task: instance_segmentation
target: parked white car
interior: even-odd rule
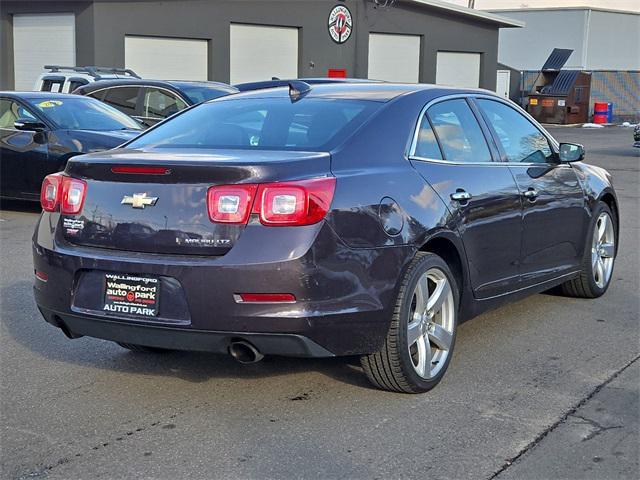
[[[34,91],[48,91],[58,93],[70,93],[79,87],[99,80],[127,78],[140,78],[133,70],[129,69],[106,67],[89,66],[81,67],[50,65],[45,65],[43,69],[47,70],[39,76],[33,88]]]

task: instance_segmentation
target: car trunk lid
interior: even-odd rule
[[[65,240],[74,244],[139,252],[168,254],[222,255],[232,248],[246,226],[210,222],[207,207],[207,192],[210,186],[249,183],[262,183],[322,177],[330,174],[330,154],[321,152],[222,150],[200,150],[189,152],[166,149],[147,151],[121,149],[70,159],[65,171],[67,175],[84,180],[88,184],[83,208],[79,215],[63,215],[61,233]]]

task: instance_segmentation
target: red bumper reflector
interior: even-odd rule
[[[35,275],[36,278],[41,281],[46,282],[48,281],[48,276],[46,273],[39,271],[35,270],[37,271],[34,271]]]
[[[166,175],[171,173],[170,169],[162,167],[131,166],[117,166],[111,168],[111,172],[119,174],[137,174],[160,175]]]
[[[234,297],[237,303],[293,303],[297,300],[293,294],[285,293],[244,293],[240,294],[235,294]]]

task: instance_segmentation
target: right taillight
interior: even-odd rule
[[[58,173],[49,175],[43,180],[40,199],[43,210],[49,212],[53,212],[57,210],[59,205],[61,194],[62,175]]]
[[[335,188],[335,177],[329,177],[316,179],[260,185],[254,206],[253,213],[259,213],[261,223],[270,226],[293,226],[310,225],[321,221],[326,215],[330,207]]]
[[[294,226],[311,225],[324,219],[330,207],[333,197],[336,182],[334,176],[316,179],[264,184],[246,184],[214,186],[208,190],[207,199],[207,204],[209,216],[212,222],[219,223],[246,224],[251,213],[257,214],[262,224],[268,226]]]
[[[86,182],[57,173],[46,176],[42,184],[40,200],[43,210],[50,212],[59,211],[64,214],[75,215],[81,212],[86,194]]]

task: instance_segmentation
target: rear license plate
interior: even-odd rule
[[[150,317],[154,317],[158,315],[159,300],[159,280],[156,278],[139,276],[124,274],[115,274],[109,273],[105,275],[105,293],[103,311],[114,314],[123,314]]]

